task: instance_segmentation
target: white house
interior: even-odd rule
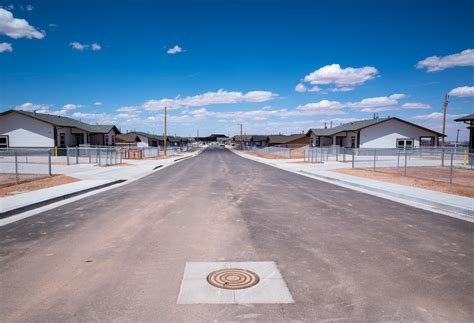
[[[428,146],[437,146],[440,138],[443,134],[401,119],[394,117],[380,118],[368,120],[355,121],[331,128],[315,129],[310,129],[307,133],[310,138],[311,146],[318,147],[336,145],[341,147],[352,148],[416,148]]]
[[[81,122],[71,118],[62,116],[15,110],[10,110],[0,113],[0,148],[10,147],[14,148],[27,147],[40,147],[45,148],[86,145],[115,146],[115,136],[120,133],[117,127],[113,125],[93,125]]]

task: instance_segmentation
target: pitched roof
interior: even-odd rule
[[[252,135],[250,139],[250,140],[255,142],[256,141],[265,141],[269,138],[268,137],[267,135]]]
[[[292,135],[269,135],[268,138],[268,143],[271,144],[283,144],[302,138],[306,137],[306,134],[294,134]]]
[[[119,142],[133,143],[137,142],[141,142],[141,141],[138,135],[132,133],[128,133],[126,134],[120,134],[116,135],[116,141]]]
[[[117,133],[121,133],[115,125],[93,125],[82,122],[68,117],[48,114],[31,112],[18,110],[10,110],[1,114],[4,114],[14,112],[48,123],[55,126],[68,127],[72,127],[76,128],[92,133],[106,133],[110,132],[114,127]]]
[[[471,115],[467,115],[456,119],[454,121],[458,122],[461,121],[474,121],[474,114],[469,114]]]
[[[438,132],[415,124],[395,117],[388,117],[386,118],[379,118],[375,119],[363,120],[351,122],[338,126],[331,128],[326,129],[322,128],[311,128],[307,134],[313,132],[317,136],[332,136],[338,133],[349,131],[356,131],[390,120],[397,120],[404,123],[435,133],[439,135],[443,135]]]

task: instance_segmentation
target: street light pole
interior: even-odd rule
[[[167,156],[167,124],[166,116],[167,112],[167,108],[165,105],[164,110],[164,156]]]

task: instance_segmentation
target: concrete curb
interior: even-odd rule
[[[0,219],[4,219],[14,215],[38,208],[46,205],[50,204],[76,196],[87,193],[92,191],[101,189],[106,187],[125,182],[127,180],[116,180],[111,182],[92,187],[78,191],[59,196],[34,203],[17,208],[13,209],[0,213]]]
[[[470,209],[424,199],[416,197],[410,195],[402,194],[369,186],[362,185],[343,180],[316,174],[302,170],[292,170],[284,168],[272,162],[265,162],[251,156],[245,156],[245,154],[231,149],[236,154],[241,157],[274,167],[283,170],[297,174],[310,177],[319,180],[348,188],[363,190],[366,194],[370,194],[372,192],[380,194],[379,197],[388,199],[391,197],[396,198],[398,203],[403,203],[402,201],[405,200],[423,206],[428,210],[445,215],[451,216],[470,222],[474,222],[474,211]],[[412,204],[404,203],[410,206],[417,207]]]

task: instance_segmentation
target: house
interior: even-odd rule
[[[15,148],[22,147],[49,148],[85,145],[114,146],[116,135],[121,133],[115,125],[92,125],[67,117],[63,116],[16,110],[9,110],[4,112],[0,113],[0,143],[4,143],[0,147],[11,147]]]
[[[306,134],[310,137],[311,145],[316,147],[336,145],[341,147],[350,148],[413,148],[438,146],[439,138],[443,136],[441,133],[395,117],[385,118],[355,121],[331,128],[311,129]]]
[[[130,147],[134,146],[135,147],[144,147],[141,144],[143,143],[139,136],[135,134],[131,133],[126,133],[128,134],[117,134],[116,137],[116,145],[119,146],[126,146]],[[146,143],[147,145],[148,147],[148,143]]]
[[[467,130],[468,128],[470,133],[469,138],[469,153],[474,153],[474,114],[470,114],[460,118],[455,119],[454,121],[458,122],[462,122],[468,125]]]
[[[250,138],[250,145],[256,147],[262,148],[267,146],[268,138],[268,136],[264,135],[252,135]]]
[[[269,135],[267,141],[267,145],[270,146],[280,146],[287,147],[298,146],[302,146],[309,145],[310,141],[310,137],[304,134],[293,134],[291,135]]]

